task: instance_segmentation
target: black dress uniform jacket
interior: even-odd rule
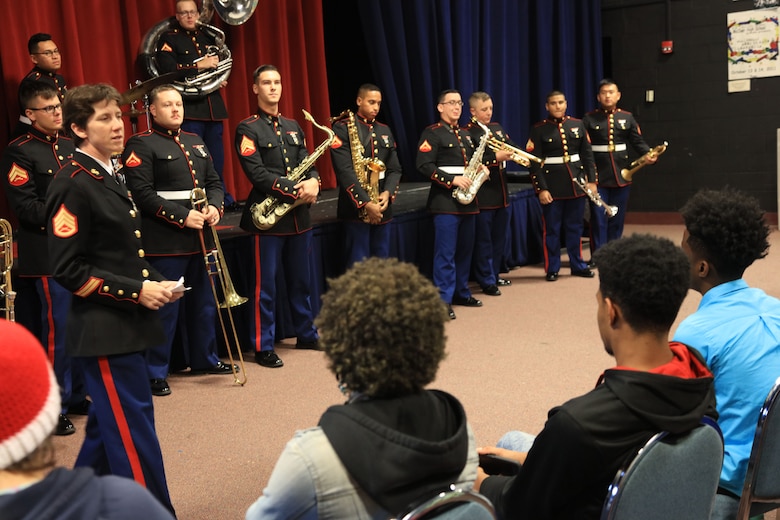
[[[66,82],[64,77],[58,73],[45,71],[36,66],[34,66],[22,80],[19,87],[19,93],[21,93],[23,85],[27,82],[40,82],[48,84],[54,88],[57,92],[60,100],[62,100],[67,90]],[[24,112],[24,108],[22,106],[21,99],[19,99],[21,111]]]
[[[221,209],[224,195],[221,182],[215,169],[208,150],[200,137],[189,132],[168,130],[154,123],[152,130],[130,137],[123,152],[123,162],[126,181],[135,202],[141,212],[143,227],[143,245],[147,255],[169,255],[201,253],[200,230],[185,227],[185,221],[192,206],[188,195],[183,195],[196,187],[205,189],[209,204]],[[212,233],[204,233],[209,248],[213,245]],[[180,195],[168,194],[159,192],[180,192]]]
[[[465,205],[458,202],[452,195],[455,188],[452,183],[457,175],[443,171],[440,166],[466,167],[475,150],[475,146],[469,133],[456,126],[452,126],[439,122],[424,129],[419,141],[416,162],[416,166],[419,172],[432,181],[427,204],[428,210],[433,213],[456,214],[475,214],[479,212],[476,199]]]
[[[71,139],[57,135],[52,136],[30,126],[28,132],[10,143],[6,148],[0,161],[0,170],[3,174],[5,192],[12,210],[19,220],[19,229],[15,236],[18,246],[18,274],[26,276],[46,276],[52,274],[48,259],[46,204],[47,190],[57,171],[71,158],[75,148]]]
[[[542,165],[532,162],[530,168],[531,177],[536,193],[548,190],[554,199],[578,198],[586,195],[575,184],[575,179],[579,178],[588,182],[596,182],[597,178],[594,166],[593,155],[585,128],[581,120],[566,116],[559,119],[549,118],[537,123],[531,130],[526,150],[542,159],[579,156],[579,161],[554,164],[546,162]]]
[[[353,165],[349,134],[346,119],[334,124],[332,128],[337,137],[330,150],[333,164],[339,186],[337,218],[348,220],[359,220],[359,209],[365,206],[370,200],[368,194],[358,181]],[[392,218],[392,204],[397,193],[402,173],[400,163],[397,156],[397,145],[390,128],[384,124],[355,115],[355,123],[359,137],[364,149],[364,156],[381,160],[385,166],[384,178],[379,183],[379,192],[388,191],[391,196],[391,202],[383,214],[383,223]]]
[[[621,176],[620,171],[630,165],[628,146],[632,147],[641,154],[647,153],[650,149],[643,138],[638,124],[631,113],[620,109],[611,110],[597,109],[585,115],[583,121],[590,138],[592,145],[608,146],[608,152],[594,152],[595,161],[600,186],[612,188],[632,184]],[[614,150],[614,146],[620,144],[626,144],[625,150]]]
[[[486,146],[483,155],[483,162],[490,170],[490,176],[480,188],[477,194],[477,202],[480,209],[496,209],[508,206],[508,189],[505,163],[496,161],[496,153]],[[511,140],[499,123],[490,121],[487,126],[490,131],[490,136],[517,148],[516,144]],[[478,143],[484,134],[484,130],[472,119],[466,127],[472,138],[473,143]]]
[[[208,47],[215,45],[215,41],[210,35],[199,30],[188,31],[175,24],[174,28],[164,33],[159,39],[156,54],[158,68],[161,73],[167,73],[179,70],[192,70],[192,77],[198,74],[197,66],[193,61],[208,54]],[[185,114],[185,119],[210,121],[227,119],[228,115],[224,102],[218,88],[209,94],[201,97],[184,96]]]
[[[260,111],[255,115],[242,121],[237,128],[235,138],[235,147],[244,172],[254,186],[249,195],[241,219],[240,228],[253,233],[276,235],[300,234],[312,228],[308,204],[302,204],[289,211],[270,229],[260,230],[254,225],[251,215],[251,208],[253,204],[262,202],[267,196],[272,196],[284,203],[293,203],[297,200],[298,190],[293,186],[302,180],[311,178],[320,179],[313,166],[298,182],[286,178],[308,155],[304,134],[299,124],[294,120],[279,116],[272,116]]]
[[[46,207],[48,216],[49,248],[55,280],[74,294],[68,320],[66,348],[70,356],[102,356],[135,352],[164,341],[165,337],[160,321],[155,312],[141,305],[139,299],[144,279],[159,281],[165,280],[144,258],[145,253],[142,247],[141,218],[124,184],[108,175],[98,161],[77,150],[73,159],[58,172],[49,188]]]

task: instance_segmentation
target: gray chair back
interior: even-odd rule
[[[398,518],[402,520],[426,520],[430,519],[443,520],[496,520],[494,507],[488,499],[482,495],[470,490],[457,489],[453,487],[450,491],[442,492],[410,510]]]
[[[652,437],[639,451],[626,467],[618,471],[610,486],[600,520],[676,520],[709,519],[718,485],[723,457],[723,440],[720,430],[714,420],[705,416],[700,425],[686,434],[674,435],[662,432]]]
[[[747,471],[737,516],[737,520],[745,520],[749,518],[780,507],[780,415],[776,410],[780,401],[780,378],[778,378],[768,395],[760,411]]]

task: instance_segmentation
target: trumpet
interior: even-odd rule
[[[234,383],[243,386],[247,380],[240,343],[231,309],[248,301],[248,298],[238,295],[234,287],[227,268],[216,228],[210,226],[213,235],[214,249],[208,250],[206,243],[203,229],[199,230],[199,237],[203,256],[217,310],[219,320],[234,377]],[[194,188],[191,193],[190,198],[193,209],[200,211],[208,205],[208,201],[205,190],[201,188]],[[236,349],[242,377],[238,375],[232,352],[232,347]],[[232,339],[228,334],[225,321],[221,310],[225,308],[232,334]],[[217,278],[224,298],[221,303],[217,290],[217,282]]]
[[[588,186],[586,182],[578,177],[574,179],[575,184],[584,192],[595,205],[603,209],[608,218],[611,218],[618,214],[619,208],[616,206],[610,206],[606,204],[597,192],[593,192]]]
[[[488,147],[495,152],[502,151],[507,152],[511,154],[511,160],[526,167],[530,166],[531,161],[535,162],[539,164],[543,164],[543,160],[523,150],[512,146],[505,142],[499,140],[493,136],[488,138],[487,143]]]
[[[648,160],[664,153],[668,146],[668,142],[664,141],[663,144],[656,146],[641,157],[630,164],[629,169],[622,169],[621,174],[624,179],[630,182],[635,172],[648,164]]]
[[[13,236],[11,224],[8,220],[0,219],[0,295],[4,300],[4,305],[5,319],[12,322],[15,321],[15,308],[14,304],[16,293],[12,287],[13,246]]]

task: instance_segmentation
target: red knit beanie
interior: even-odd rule
[[[28,456],[52,433],[57,422],[60,411],[60,397],[57,383],[42,346],[36,338],[21,325],[0,319],[0,404],[0,469],[4,469]]]

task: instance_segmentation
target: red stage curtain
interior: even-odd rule
[[[108,82],[125,92],[136,80],[148,79],[137,59],[138,50],[146,31],[161,20],[174,14],[174,0],[25,0],[16,3],[3,30],[3,44],[0,48],[0,67],[3,79],[0,90],[6,111],[0,125],[0,143],[7,143],[18,118],[17,88],[20,81],[32,66],[27,49],[27,39],[36,32],[50,33],[62,53],[62,73],[70,87],[85,83]],[[329,110],[321,0],[261,0],[253,16],[242,26],[229,26],[214,16],[211,22],[226,32],[226,42],[232,53],[234,61],[227,87],[222,90],[230,116],[225,126],[225,181],[229,191],[242,201],[252,188],[242,171],[233,147],[233,134],[240,121],[257,112],[256,100],[251,90],[253,70],[260,64],[273,63],[279,68],[283,81],[283,93],[280,108],[282,114],[299,121],[308,137],[310,150],[324,139],[324,134],[303,119],[301,108],[308,110],[320,124],[328,120]],[[324,188],[334,188],[336,183],[327,153],[317,164]],[[8,216],[7,203],[3,195],[0,215]],[[128,120],[126,135],[130,136],[132,131]]]

